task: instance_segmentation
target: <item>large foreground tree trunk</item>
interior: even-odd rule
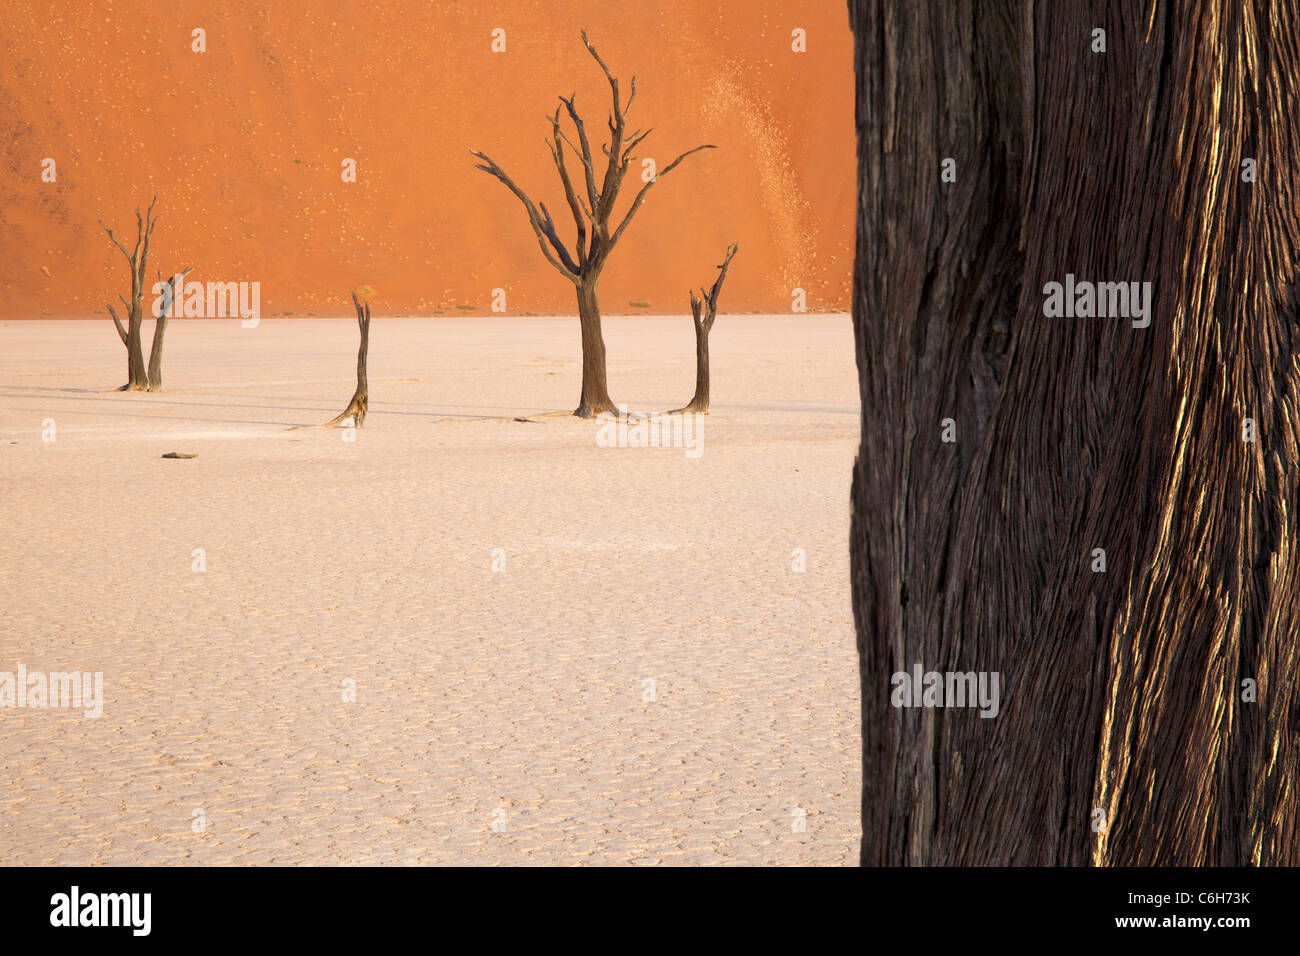
[[[852,588],[861,667],[864,864],[1300,864],[1300,705],[1296,684],[1300,621],[1300,411],[1296,276],[1300,237],[1300,30],[1294,5],[1277,1],[1082,4],[994,0],[849,0],[856,50],[860,201],[853,306],[863,419],[852,490]],[[1126,318],[1046,318],[1044,288],[1070,274],[1081,280],[1154,283],[1149,327]],[[986,719],[974,707],[893,707],[893,674],[922,671],[1000,673],[1000,710]],[[1095,28],[1105,29],[1105,52],[1095,52]]]
[[[616,408],[608,394],[605,347],[602,333],[596,281],[576,286],[583,358],[583,372],[580,404],[574,414],[581,417],[593,417],[602,413],[616,413]]]

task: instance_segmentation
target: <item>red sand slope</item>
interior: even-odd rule
[[[572,287],[544,261],[518,202],[497,182],[474,168],[469,146],[488,152],[573,233],[544,140],[557,94],[574,92],[592,135],[605,131],[609,87],[578,39],[582,26],[624,86],[635,72],[639,91],[629,122],[655,131],[639,152],[663,163],[702,141],[720,147],[694,156],[655,186],[601,279],[605,312],[631,312],[630,301],[648,301],[653,312],[686,312],[688,288],[711,281],[728,240],[742,244],[723,296],[723,311],[788,311],[792,287],[805,288],[810,309],[847,309],[851,274],[854,158],[850,34],[842,1],[732,0],[452,2],[225,2],[66,3],[7,0],[0,8],[0,118],[4,168],[0,189],[0,318],[99,314],[129,283],[125,262],[96,225],[98,217],[134,238],[133,208],[157,192],[160,216],[150,271],[193,265],[193,280],[260,281],[262,314],[345,314],[349,286],[371,285],[378,315],[490,309],[492,288],[503,287],[509,312],[575,312]],[[343,158],[358,160],[358,183],[340,181]],[[808,53],[791,52],[791,30],[806,29]],[[40,182],[44,157],[57,160],[57,183]],[[207,52],[191,52],[192,28],[207,30]],[[507,52],[491,53],[491,31],[505,28]]]

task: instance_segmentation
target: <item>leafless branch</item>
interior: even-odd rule
[[[138,280],[141,290],[143,289],[148,253],[152,233],[156,227],[158,220],[154,217],[153,212],[157,199],[156,194],[152,199],[147,211],[144,223],[141,229],[143,240],[142,254],[138,264]],[[140,215],[138,207],[136,213],[138,224],[140,220]]]
[[[107,308],[112,318],[123,344],[128,346],[128,334],[117,314],[111,304],[107,304]]]
[[[632,157],[631,151],[653,131],[653,127],[643,132],[639,130],[634,133],[624,149],[624,154],[620,162],[627,163]]]
[[[637,194],[625,217],[609,241],[606,249],[612,249],[639,209],[647,193],[652,186],[675,168],[688,156],[699,151],[716,147],[710,143],[695,147],[682,154],[666,167],[658,172],[654,178],[643,185]]]
[[[585,180],[591,209],[597,218],[601,218],[601,198],[596,189],[595,174],[590,146],[584,124],[576,110],[574,103],[575,96],[568,98],[560,97],[577,131],[581,149],[579,155],[583,163]]]
[[[542,217],[540,224],[543,232],[566,268],[576,276],[579,272],[579,268],[562,242],[558,234],[551,215],[544,202],[539,204]]]
[[[528,214],[530,223],[537,237],[539,245],[547,259],[559,271],[576,284],[580,273],[568,253],[555,235],[553,223],[549,227],[549,234],[545,223],[549,222],[549,215],[545,219],[531,199],[504,171],[496,162],[482,152],[470,149],[471,154],[482,160],[476,167],[492,175],[505,185],[523,204]]]
[[[563,144],[559,137],[559,108],[552,120],[552,127],[557,137],[554,142],[548,141],[553,160],[560,175],[566,198],[575,222],[577,236],[576,249],[580,268],[586,265],[587,258],[587,232],[586,225],[587,219],[592,219],[592,214],[582,203],[575,190],[565,164],[563,152]]]
[[[738,244],[734,242],[728,246],[723,263],[718,266],[719,274],[710,291],[705,292],[711,311],[716,310],[718,296],[726,276],[731,261],[738,250]]]
[[[134,262],[132,258],[132,254],[128,252],[121,242],[117,239],[111,229],[100,219],[99,224],[104,230],[113,243],[122,253],[134,269]]]

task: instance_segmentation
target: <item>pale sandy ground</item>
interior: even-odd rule
[[[325,421],[342,409],[353,388],[357,328],[353,320],[268,320],[248,331],[233,321],[172,323],[165,393],[112,393],[125,377],[124,352],[108,321],[0,323],[0,487],[3,497],[0,669],[103,671],[106,703],[99,720],[66,711],[0,708],[0,864],[314,863],[633,864],[851,864],[860,841],[858,693],[847,562],[848,490],[859,422],[850,321],[847,316],[721,316],[713,334],[715,402],[698,461],[673,448],[597,448],[594,423],[555,418],[529,424],[471,419],[573,408],[579,385],[576,319],[472,318],[373,321],[371,416],[353,444],[340,431],[289,431],[287,426]],[[693,389],[693,346],[689,318],[608,318],[611,393],[640,411],[678,407]],[[192,571],[192,549],[205,549],[206,574]],[[806,550],[807,572],[792,571],[793,549]],[[491,571],[492,549],[505,549],[506,570]],[[55,419],[56,441],[41,441],[44,418]],[[356,680],[356,703],[342,701],[344,680]],[[161,460],[167,451],[198,452],[196,460]],[[192,831],[194,809],[204,809],[206,832]],[[806,811],[806,831],[793,828],[794,808]],[[505,832],[493,832],[494,810],[504,810]]]

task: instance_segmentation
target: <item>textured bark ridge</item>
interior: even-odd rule
[[[1104,3],[1100,6],[997,0],[849,1],[856,51],[860,197],[853,309],[864,424],[852,484],[851,577],[863,690],[863,864],[1271,865],[1300,863],[1300,705],[1296,684],[1300,616],[1297,243],[1300,237],[1300,25],[1291,3]],[[1001,673],[1001,712],[987,720],[974,709],[891,707],[891,675],[920,663],[924,670]],[[1070,274],[1094,281],[1152,281],[1155,301],[1147,329],[1118,318],[1045,318],[1043,288]],[[1094,29],[1105,29],[1105,53],[1091,50]],[[940,177],[944,159],[955,159],[955,182]],[[942,421],[951,418],[957,440],[941,441]],[[1255,181],[1242,181],[1245,159],[1256,160]],[[1258,682],[1255,701],[1242,699],[1246,679]],[[1255,441],[1243,441],[1245,418],[1257,423]],[[1106,571],[1093,571],[1096,548],[1105,549]]]
[[[478,150],[469,151],[482,162],[475,165],[504,184],[523,203],[540,248],[549,263],[576,286],[583,354],[583,377],[580,404],[573,414],[582,417],[616,413],[616,407],[608,394],[605,353],[597,292],[599,278],[611,253],[644,201],[649,189],[690,155],[713,146],[707,143],[688,150],[662,168],[637,191],[620,223],[613,218],[614,207],[631,164],[639,158],[632,151],[651,133],[651,129],[629,131],[626,120],[636,95],[636,81],[632,77],[626,103],[622,100],[619,83],[582,31],[581,38],[586,49],[604,73],[611,90],[612,106],[608,121],[610,142],[599,147],[606,158],[603,179],[596,169],[603,161],[594,155],[583,120],[575,105],[576,96],[562,97],[551,119],[552,138],[547,141],[575,225],[576,241],[572,252],[564,245],[545,203],[535,203],[494,160]],[[565,146],[581,164],[581,177],[576,183],[566,164]],[[560,125],[562,107],[573,125],[574,138],[564,133]]]

